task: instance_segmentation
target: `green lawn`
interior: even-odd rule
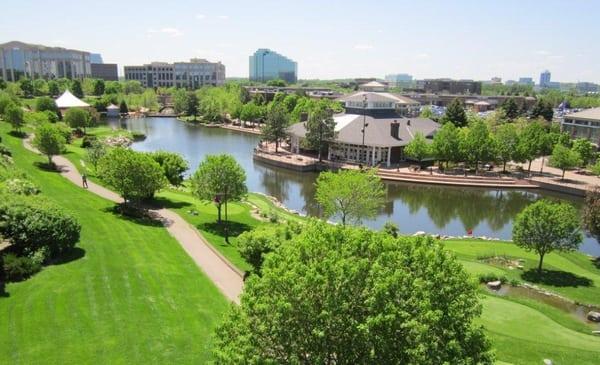
[[[13,364],[148,364],[152,363],[175,364],[198,364],[211,360],[212,331],[229,304],[225,299],[163,227],[139,224],[122,218],[110,212],[113,204],[79,188],[56,173],[42,170],[36,164],[46,160],[25,150],[20,140],[6,134],[8,127],[2,122],[0,129],[3,141],[13,151],[14,161],[42,189],[42,193],[75,214],[82,226],[81,240],[78,245],[79,257],[67,263],[45,267],[42,272],[23,282],[7,284],[8,297],[0,298],[0,363]]]
[[[590,336],[591,326],[580,321],[570,314],[552,306],[532,299],[517,297],[501,297],[485,294],[482,301],[484,310],[480,322],[485,325],[500,363],[527,364],[540,364],[544,358],[550,358],[557,364],[597,364],[600,357],[600,337]],[[537,266],[537,257],[510,243],[466,240],[444,241],[447,248],[455,253],[465,268],[475,279],[478,275],[491,273],[520,281],[528,281],[522,274]],[[592,264],[590,258],[579,253],[560,254],[552,253],[546,257],[544,268],[552,271],[560,283],[536,283],[547,289],[578,301],[593,304],[600,304],[600,270]],[[166,190],[159,193],[158,198],[163,204],[178,212],[181,216],[201,231],[211,244],[240,269],[246,270],[250,267],[240,256],[235,247],[235,236],[226,245],[221,231],[214,224],[218,213],[212,203],[199,201],[185,191]],[[257,220],[250,215],[250,205],[244,203],[232,203],[229,207],[229,217],[236,234],[268,223]],[[264,195],[249,193],[246,201],[263,212],[274,211],[282,219],[302,222],[304,218],[277,207]],[[511,270],[505,267],[487,264],[479,259],[484,256],[503,256],[525,259],[524,270]],[[80,169],[83,157],[83,148],[71,147],[68,156]],[[90,175],[94,180],[93,171]]]
[[[529,275],[534,274],[539,259],[535,253],[526,251],[510,243],[471,240],[460,240],[458,241],[445,241],[446,247],[457,254],[458,258],[463,262],[468,270],[476,275],[487,272],[486,266],[491,273],[504,274],[507,278],[531,282]],[[581,303],[591,304],[600,306],[600,268],[595,267],[591,258],[578,252],[566,253],[555,253],[547,254],[544,260],[544,269],[549,270],[548,279],[541,282],[534,280],[534,284],[572,299]],[[524,270],[510,269],[505,267],[491,265],[481,262],[480,258],[487,256],[505,256],[525,259]]]

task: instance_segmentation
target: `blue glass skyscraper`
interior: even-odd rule
[[[254,54],[249,57],[249,77],[251,81],[255,81],[264,82],[269,80],[280,79],[285,81],[288,83],[293,83],[297,82],[297,63],[294,61],[288,58],[268,49],[258,49]]]

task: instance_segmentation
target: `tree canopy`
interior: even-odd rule
[[[184,178],[184,174],[189,168],[189,164],[181,155],[177,153],[159,150],[154,152],[150,153],[150,156],[160,165],[164,172],[165,177],[171,185],[178,186],[182,183]]]
[[[516,217],[512,233],[514,243],[527,250],[535,251],[539,256],[538,273],[541,274],[544,256],[549,253],[555,251],[568,251],[577,249],[581,243],[583,238],[580,229],[580,225],[576,209],[571,205],[567,203],[557,203],[542,199],[528,206],[520,213]]]
[[[475,323],[481,312],[477,291],[461,264],[439,243],[430,238],[405,237],[399,238],[362,228],[334,226],[313,220],[303,227],[301,233],[266,256],[260,276],[249,276],[239,306],[231,306],[229,313],[218,328],[215,353],[218,363],[227,364],[431,364],[493,364],[493,357],[482,327]]]
[[[5,107],[3,115],[3,119],[11,124],[11,125],[15,131],[20,132],[22,127],[24,123],[24,115],[23,111],[20,107],[12,103]]]
[[[360,223],[363,218],[373,218],[384,204],[385,190],[380,178],[376,175],[374,170],[361,171],[359,170],[341,170],[338,172],[322,172],[317,179],[315,198],[322,209],[323,216],[327,218],[334,216],[338,216],[341,220],[343,226],[350,222]]]
[[[562,170],[562,179],[564,179],[565,171],[569,169],[573,169],[581,164],[581,159],[578,153],[561,144],[557,144],[554,149],[550,158],[550,165],[554,167],[558,168]]]
[[[80,108],[69,108],[66,112],[64,116],[64,122],[74,129],[82,128],[85,132],[86,127],[90,126],[91,122],[91,117],[88,111],[84,109]]]
[[[98,174],[103,180],[114,188],[124,199],[126,203],[132,202],[139,203],[141,200],[153,197],[154,193],[166,185],[166,180],[161,166],[148,155],[144,153],[121,147],[117,147],[112,149],[104,156],[100,160],[98,164]]]
[[[405,155],[412,159],[422,163],[423,160],[431,155],[431,148],[427,141],[421,132],[417,132],[412,140],[407,145],[404,150]]]
[[[45,123],[36,128],[33,144],[38,150],[48,157],[49,164],[52,165],[52,157],[61,153],[65,147],[66,140],[57,126],[49,123]]]
[[[309,149],[317,150],[320,162],[322,159],[322,154],[328,142],[335,138],[335,122],[332,115],[332,110],[329,109],[326,103],[320,103],[309,113],[308,120],[305,124],[306,132],[304,141]]]
[[[226,208],[228,201],[235,201],[241,199],[247,192],[246,179],[246,175],[243,169],[237,162],[233,156],[226,154],[218,155],[207,155],[201,163],[191,179],[192,185],[192,192],[201,199],[215,202],[218,210],[218,222],[221,223],[221,209],[224,204]]]
[[[447,105],[446,110],[444,114],[441,119],[443,124],[449,123],[453,123],[456,127],[463,127],[467,125],[467,116],[463,105],[461,101],[457,98],[455,98]]]
[[[267,141],[271,142],[275,142],[276,153],[278,150],[279,144],[282,139],[286,137],[286,129],[289,123],[289,117],[288,113],[283,105],[276,105],[271,108],[267,114],[266,122],[261,130],[264,137]]]
[[[594,236],[600,241],[600,187],[597,186],[593,189],[587,191],[584,205],[582,214],[584,227]]]

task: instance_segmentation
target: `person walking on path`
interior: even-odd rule
[[[81,175],[83,188],[88,188],[87,177],[85,173],[84,173]]]

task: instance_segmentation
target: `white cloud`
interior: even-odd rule
[[[183,35],[184,33],[180,30],[176,28],[170,27],[163,27],[162,29],[156,30],[151,28],[147,30],[148,35],[149,34],[163,34],[168,35],[174,37],[178,37]]]
[[[228,20],[229,18],[229,16],[227,15],[220,15],[216,17],[219,19],[224,20]]]
[[[427,53],[418,53],[415,57],[415,58],[423,60],[424,59],[429,59],[430,57],[431,56]]]
[[[374,48],[372,45],[368,44],[357,44],[352,47],[356,50],[370,50]]]
[[[201,20],[206,18],[206,15],[202,14],[196,14],[195,18],[196,16],[196,20],[197,19]]]
[[[546,56],[550,55],[550,52],[546,50],[538,50],[533,53],[537,54],[535,55]]]

